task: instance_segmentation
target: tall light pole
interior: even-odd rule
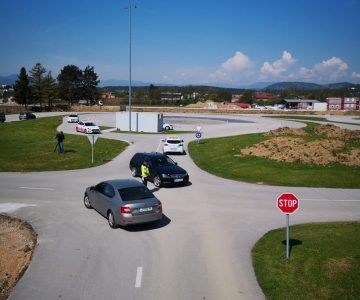
[[[129,131],[131,131],[131,109],[132,91],[132,8],[136,8],[135,4],[133,7],[130,3],[129,6],[124,9],[129,9]]]

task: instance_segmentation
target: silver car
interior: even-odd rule
[[[163,215],[161,202],[157,199],[149,189],[140,182],[134,179],[116,179],[114,180],[108,180],[87,188],[84,195],[84,204],[87,209],[93,208],[108,219],[109,226],[113,228],[135,224],[153,222],[162,219]]]

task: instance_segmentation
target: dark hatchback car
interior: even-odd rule
[[[29,112],[21,112],[19,115],[19,120],[25,120],[32,119],[36,119],[36,117],[33,113]]]
[[[186,185],[189,181],[189,177],[188,173],[169,157],[161,153],[155,152],[149,153],[136,153],[130,161],[129,166],[131,173],[133,177],[137,177],[141,176],[141,166],[145,160],[149,160],[149,168],[150,174],[148,178],[149,181],[153,182],[156,187],[160,187],[167,184],[178,185],[176,184]]]

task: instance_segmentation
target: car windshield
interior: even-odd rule
[[[153,167],[166,166],[170,166],[175,165],[174,161],[170,158],[166,156],[162,156],[160,157],[152,158],[151,161]]]
[[[75,117],[76,119],[77,115],[69,115],[69,117]]]
[[[96,126],[94,123],[90,122],[86,122],[85,125],[88,126]]]
[[[143,186],[139,186],[135,187],[130,187],[118,189],[118,191],[123,201],[131,201],[145,199],[154,198],[154,196],[150,190],[147,187]]]

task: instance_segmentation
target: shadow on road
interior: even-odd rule
[[[120,228],[129,232],[139,232],[153,230],[161,228],[166,226],[171,223],[171,219],[170,219],[164,214],[162,219],[156,222],[152,223],[144,224],[134,225],[127,227],[120,227]]]

